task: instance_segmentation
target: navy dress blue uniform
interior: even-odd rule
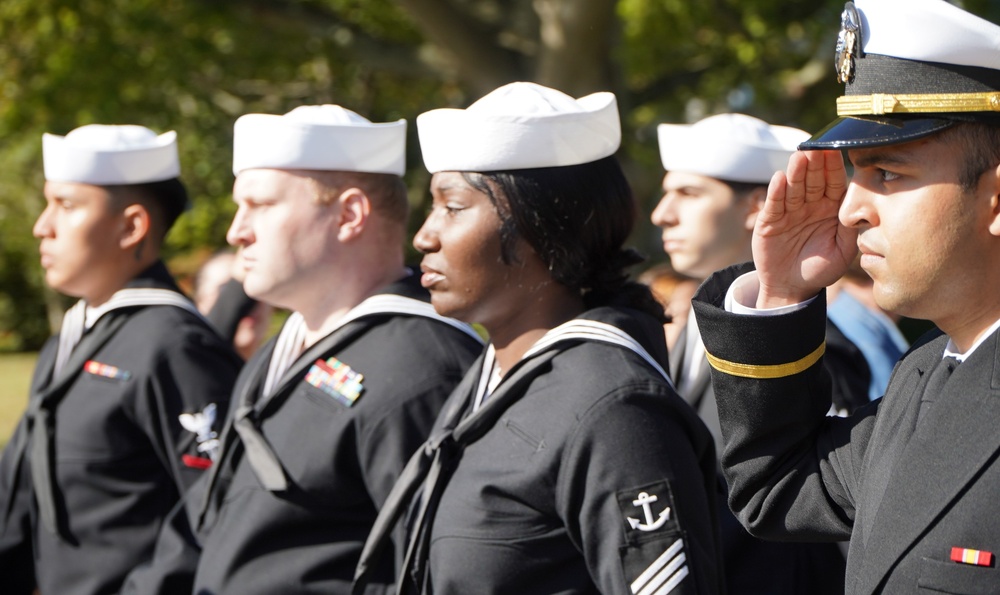
[[[870,379],[870,370],[860,350],[834,325],[827,320],[826,333],[827,348],[824,359],[824,365],[832,381],[831,405],[835,408],[849,413],[868,403],[867,390]],[[711,368],[705,360],[683,397],[697,412],[711,432],[716,443],[717,453],[721,454],[723,444],[714,389],[711,382]],[[671,378],[677,385],[682,381],[686,333],[690,331],[691,326],[685,326],[674,349],[670,350]]]
[[[844,587],[845,558],[837,543],[783,543],[758,539],[749,534],[726,505],[728,489],[722,476],[720,466],[719,513],[727,590],[731,595],[811,593],[815,595],[843,593]],[[831,403],[838,409],[853,411],[868,401],[867,392],[870,373],[862,353],[829,321],[826,328],[827,349],[823,362],[832,382]],[[711,377],[711,368],[705,360],[683,395],[712,433],[718,456],[722,455],[723,439],[716,396]],[[670,351],[672,378],[678,384],[683,380],[686,334],[697,326],[686,325],[674,349]]]
[[[254,423],[274,454],[287,484],[283,491],[265,488],[247,455],[246,446],[230,420],[225,431],[218,473],[196,484],[186,500],[187,511],[179,506],[163,531],[152,564],[133,573],[124,593],[159,593],[194,592],[204,594],[347,593],[362,546],[379,509],[408,458],[425,439],[443,403],[482,348],[479,338],[444,322],[427,303],[428,295],[412,275],[380,291],[379,296],[401,296],[425,307],[430,316],[387,311],[355,319],[314,344],[295,361],[269,396],[261,398],[265,374],[276,348],[274,339],[249,360],[234,389],[235,407],[246,400],[254,405]],[[352,404],[311,380],[314,367],[339,364],[363,376],[361,393]],[[379,569],[372,593],[389,589],[395,579],[394,559],[390,556]]]
[[[994,296],[997,244],[993,218],[963,219],[967,213],[994,214],[997,199],[996,112],[1000,102],[1000,27],[940,0],[858,0],[844,5],[835,63],[846,93],[836,101],[839,118],[799,147],[804,151],[827,151],[793,156],[786,176],[775,178],[765,206],[772,217],[755,238],[755,258],[762,268],[756,297],[747,265],[718,272],[704,283],[692,302],[709,357],[725,444],[722,462],[731,489],[729,503],[750,532],[768,538],[801,541],[850,540],[845,585],[847,593],[1000,593],[995,555],[1000,551],[1000,525],[994,513],[1000,482],[998,419],[998,313]],[[826,306],[821,286],[845,272],[856,240],[863,265],[872,276],[878,305],[913,317],[930,319],[953,336],[926,336],[897,362],[883,397],[842,418],[825,416],[831,393],[830,378],[824,373]],[[838,151],[846,150],[856,168],[849,184]],[[956,369],[947,364],[946,349],[965,360]],[[987,242],[964,244],[964,238],[987,238]],[[933,257],[913,251],[918,245]],[[927,214],[929,204],[942,211]]]
[[[411,462],[407,469],[419,468],[421,458],[438,453],[410,513],[411,534],[401,592],[451,594],[484,592],[525,594],[661,592],[666,593],[716,593],[722,591],[714,500],[716,462],[711,436],[697,417],[653,367],[630,350],[603,342],[570,337],[519,361],[478,410],[473,406],[492,368],[486,356],[474,365],[453,395],[426,447]],[[579,319],[606,323],[626,332],[659,362],[667,362],[661,326],[646,315],[630,310],[604,307],[586,312]],[[359,574],[363,576],[378,557],[380,525],[384,531],[407,504],[401,497],[395,511],[388,503],[368,543]],[[404,475],[394,492],[403,495],[419,486],[421,474]]]
[[[847,566],[847,593],[911,593],[923,588],[931,592],[992,593],[1000,584],[996,567],[953,563],[950,558],[954,547],[1000,554],[1000,522],[992,512],[1000,489],[1000,468],[996,456],[1000,449],[1000,409],[993,400],[999,398],[1000,338],[995,331],[956,371],[936,399],[948,405],[931,408],[918,426],[916,417],[929,373],[941,360],[947,336],[916,344],[897,364],[884,397],[847,418],[825,417],[831,385],[816,351],[824,344],[825,302],[822,295],[803,309],[786,315],[758,317],[733,314],[721,308],[728,286],[746,267],[723,270],[708,280],[695,296],[695,309],[708,352],[718,359],[751,367],[784,366],[795,373],[772,378],[756,378],[712,370],[726,443],[723,464],[731,487],[730,504],[755,535],[783,540],[851,540]],[[754,336],[752,345],[736,338]]]
[[[60,376],[52,378],[59,337],[54,337],[42,348],[32,381],[28,415],[22,419],[0,462],[0,562],[4,594],[33,593],[86,594],[117,593],[127,573],[151,556],[159,526],[185,490],[212,464],[195,433],[183,428],[178,416],[185,413],[195,415],[214,408],[220,417],[225,415],[229,395],[241,360],[202,318],[180,307],[148,305],[113,310],[100,318],[77,346]],[[56,524],[54,533],[40,521],[33,482],[31,448],[37,418],[30,414],[44,401],[53,425],[50,460]],[[180,293],[163,265],[159,262],[127,284],[126,288],[157,288]],[[202,438],[210,435],[210,427],[204,423]]]

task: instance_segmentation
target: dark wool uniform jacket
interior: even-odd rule
[[[816,354],[823,341],[825,302],[823,294],[803,310],[773,317],[740,316],[721,309],[728,286],[746,267],[723,270],[708,280],[695,296],[695,310],[708,353],[722,361],[715,368],[742,369],[742,375],[712,370],[726,447],[721,461],[731,486],[730,505],[753,534],[785,540],[850,540],[846,581],[847,593],[997,593],[1000,587],[996,556],[1000,551],[1000,515],[996,514],[1000,486],[1000,342],[994,332],[958,367],[940,393],[925,396],[934,402],[915,422],[929,371],[940,362],[947,339],[944,335],[911,349],[896,366],[884,397],[846,418],[826,417],[831,389]],[[984,567],[950,560],[954,548],[992,553],[992,563]]]
[[[54,440],[55,499],[60,535],[53,534],[39,522],[32,486],[30,451],[32,427],[26,416],[20,423],[0,462],[0,593],[7,595],[32,592],[36,586],[41,593],[56,595],[117,593],[127,573],[151,556],[159,527],[184,490],[200,476],[209,461],[198,449],[197,436],[180,425],[179,414],[200,412],[214,402],[219,416],[216,429],[222,425],[231,389],[241,362],[229,346],[199,317],[179,307],[158,305],[114,310],[102,317],[77,346],[60,381],[51,378],[59,337],[51,338],[40,353],[31,388],[31,402],[53,389],[61,398],[55,407]],[[177,289],[163,265],[159,263],[128,284],[127,288]],[[96,366],[85,367],[84,360],[117,367],[116,374],[100,375]],[[107,340],[96,350],[87,336],[102,337]]]
[[[768,594],[775,595],[806,593],[813,595],[837,595],[844,592],[845,558],[837,543],[807,544],[766,541],[753,537],[740,524],[726,504],[726,489],[723,484],[718,504],[727,590],[730,595]],[[869,368],[860,350],[843,335],[832,323],[828,322],[826,330],[826,351],[823,362],[833,382],[832,402],[838,409],[853,410],[868,402]],[[693,406],[712,434],[715,441],[717,454],[721,456],[723,448],[722,433],[715,393],[711,380],[711,368],[706,361],[682,397]],[[670,355],[672,379],[679,384],[684,361],[685,335],[695,327],[686,325]]]
[[[226,428],[219,470],[201,528],[193,534],[191,526],[197,526],[209,477],[195,486],[186,500],[187,514],[179,507],[162,533],[152,565],[134,572],[124,593],[262,594],[348,593],[360,550],[380,507],[409,456],[425,440],[442,404],[482,349],[482,342],[440,321],[421,316],[388,314],[359,318],[304,352],[286,373],[270,403],[257,403],[259,430],[276,454],[290,485],[283,493],[265,490],[251,468],[242,443],[230,425]],[[305,380],[311,363],[333,357],[363,376],[363,393],[350,407]],[[272,339],[247,364],[234,389],[235,398],[250,390],[259,395],[275,344]],[[429,295],[411,277],[382,291],[426,301]],[[394,560],[390,557],[379,570],[373,593],[385,592],[395,581]],[[323,349],[322,344],[342,331],[347,338]]]
[[[540,367],[527,358],[510,370],[479,412],[471,412],[471,400],[484,362],[476,363],[448,406],[464,408],[463,418],[481,413],[513,386],[519,387],[513,402],[481,438],[460,448],[429,524],[428,556],[413,562],[418,574],[425,573],[422,592],[440,595],[487,593],[515,595],[655,592],[674,593],[719,593],[721,584],[715,505],[715,455],[711,437],[704,425],[658,372],[631,350],[612,344],[586,340],[560,343],[535,358],[553,357]],[[598,308],[579,317],[611,324],[630,334],[665,368],[667,361],[661,325],[648,316],[629,310]]]

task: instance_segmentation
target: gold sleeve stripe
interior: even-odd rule
[[[1000,111],[1000,92],[983,92],[978,93],[912,94],[880,94],[849,96],[842,96],[837,99],[837,116],[875,115],[909,113],[978,112]]]
[[[718,358],[706,352],[710,365],[718,371],[735,376],[757,379],[772,379],[785,377],[800,373],[804,371],[816,363],[824,353],[826,345],[824,341],[816,350],[801,359],[791,363],[771,365],[756,365],[735,363]]]

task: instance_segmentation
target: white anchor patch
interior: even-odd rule
[[[639,492],[637,499],[632,501],[633,506],[638,507],[642,507],[646,521],[630,517],[626,517],[628,522],[632,529],[636,529],[647,532],[656,530],[663,526],[669,519],[671,510],[669,506],[664,507],[658,514],[655,519],[651,505],[659,499],[656,495],[652,495],[645,492]]]
[[[217,433],[212,429],[216,416],[216,404],[212,403],[205,407],[202,412],[193,413],[184,413],[179,415],[179,420],[183,428],[195,434],[198,444],[197,451],[204,453],[208,453],[211,457],[218,447]]]

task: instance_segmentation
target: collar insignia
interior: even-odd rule
[[[841,29],[839,33],[836,48],[835,66],[838,83],[853,83],[855,72],[855,58],[862,57],[861,47],[862,35],[862,23],[857,10],[853,2],[846,2],[841,18]]]

